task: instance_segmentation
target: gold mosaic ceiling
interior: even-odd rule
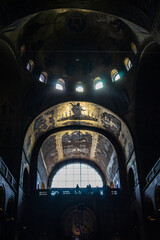
[[[106,178],[107,181],[111,182],[111,180],[116,173],[118,169],[118,164],[116,152],[112,144],[106,137],[99,133],[87,130],[69,130],[65,131],[61,131],[51,135],[46,139],[42,145],[39,153],[41,156],[45,167],[46,165],[46,171],[49,177],[56,164],[57,164],[65,160],[78,159],[83,159],[93,161],[101,170]]]

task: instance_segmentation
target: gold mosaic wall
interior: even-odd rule
[[[78,102],[76,101],[72,102],[67,102],[59,104],[48,109],[40,114],[32,123],[27,131],[24,143],[24,150],[29,160],[34,146],[39,137],[48,131],[55,128],[67,126],[74,125],[88,126],[95,127],[106,130],[106,131],[111,133],[117,140],[120,144],[124,152],[127,161],[130,155],[133,150],[133,143],[132,138],[127,127],[123,121],[116,115],[109,110],[95,104],[87,102]]]
[[[49,177],[52,171],[56,164],[65,160],[70,159],[84,159],[94,161],[101,170],[106,178],[106,182],[113,180],[115,175],[118,170],[118,162],[116,152],[113,146],[109,140],[103,135],[96,132],[85,130],[69,130],[65,131],[61,131],[51,135],[46,139],[42,145],[41,149],[39,154],[42,154],[47,167],[48,177]]]

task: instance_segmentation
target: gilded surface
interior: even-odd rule
[[[86,102],[65,102],[52,107],[43,112],[33,121],[28,130],[25,138],[24,145],[24,149],[28,158],[31,153],[35,143],[41,135],[50,130],[59,127],[74,125],[91,126],[103,129],[112,134],[118,141],[122,147],[127,160],[130,154],[133,149],[133,144],[131,136],[127,127],[123,121],[117,116],[109,110],[92,103]]]
[[[104,174],[106,179],[110,183],[113,179],[118,169],[118,162],[116,153],[114,148],[110,141],[106,137],[101,134],[92,131],[84,130],[70,130],[66,131],[61,131],[51,135],[46,139],[42,145],[40,151],[43,155],[45,163],[47,167],[48,176],[51,174],[52,170],[55,166],[58,163],[68,159],[82,159],[94,161]]]

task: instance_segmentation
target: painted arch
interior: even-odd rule
[[[46,172],[46,175],[49,180],[52,173],[57,164],[65,164],[67,160],[71,161],[76,159],[87,160],[96,164],[97,166],[102,172],[105,178],[105,181],[109,186],[112,180],[117,186],[120,181],[119,177],[118,162],[116,151],[114,147],[110,141],[103,135],[99,133],[93,131],[85,130],[64,130],[66,131],[61,131],[50,135],[43,143],[40,149],[38,157],[38,168],[42,168],[43,165]]]
[[[27,131],[24,141],[24,146],[23,148],[25,152],[26,156],[29,162],[34,146],[36,142],[42,135],[51,130],[56,128],[74,125],[87,126],[94,127],[105,130],[113,135],[117,140],[121,146],[123,150],[126,160],[127,161],[131,154],[133,150],[133,143],[131,135],[128,128],[124,122],[115,114],[109,110],[96,104],[88,102],[76,101],[67,102],[61,103],[50,108],[46,110],[36,117],[31,124]]]

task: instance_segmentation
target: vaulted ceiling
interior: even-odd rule
[[[49,178],[57,164],[61,163],[64,161],[69,160],[82,159],[91,161],[96,164],[103,173],[105,177],[105,181],[109,183],[113,180],[118,170],[118,161],[116,151],[111,143],[106,137],[99,133],[87,130],[69,130],[65,131],[61,131],[56,133],[49,136],[42,145],[39,154],[39,158],[42,158],[43,163],[46,167],[46,171]]]
[[[39,5],[26,1],[22,2],[12,1],[3,2],[1,9],[3,21],[5,27],[1,33],[2,38],[10,45],[15,53],[17,64],[20,68],[21,72],[21,80],[24,84],[24,93],[25,98],[24,105],[24,129],[29,128],[26,135],[24,143],[24,150],[28,159],[31,157],[33,148],[38,140],[43,134],[46,139],[41,148],[41,152],[45,162],[49,176],[56,163],[69,158],[75,158],[79,153],[82,158],[93,160],[98,163],[99,159],[103,159],[103,154],[107,150],[101,149],[101,139],[104,143],[104,147],[109,144],[109,140],[99,133],[95,133],[91,127],[99,128],[111,133],[119,142],[127,160],[133,150],[133,145],[131,136],[125,124],[121,119],[125,120],[132,130],[132,121],[134,116],[135,90],[135,79],[137,75],[138,63],[142,52],[145,46],[153,40],[149,32],[153,24],[154,17],[156,13],[156,5],[151,6],[152,14],[148,11],[150,5],[150,1],[143,5],[142,2],[124,1],[119,4],[117,0],[113,7],[111,1],[92,1],[80,6],[80,1],[76,1],[67,6],[74,7],[65,9],[65,5],[67,1],[53,1],[55,4],[48,1]],[[61,77],[65,83],[65,87],[64,95],[54,89],[54,81]],[[95,77],[101,77],[104,81],[104,88],[97,92],[93,87]],[[84,95],[75,93],[75,85],[78,81],[82,81],[85,87]],[[116,68],[121,75],[120,81],[116,82],[112,81],[111,71]],[[101,161],[103,173],[110,165],[111,153],[107,152],[105,154],[110,155],[108,162]],[[46,85],[39,81],[39,76],[44,70],[48,77]],[[128,71],[123,63],[126,57],[130,59],[133,67]],[[34,62],[34,68],[32,72],[26,70],[26,66],[30,59]],[[72,128],[73,126],[82,126],[89,127],[87,130],[82,129],[78,131]],[[8,16],[3,16],[5,8],[11,11],[12,5],[13,14],[10,11]],[[71,128],[58,130],[56,134],[51,131],[56,128],[71,127]],[[14,11],[21,5],[21,10],[16,16]],[[79,148],[76,147],[76,136],[80,137],[78,141]],[[136,47],[136,52],[131,48],[133,42]],[[90,141],[86,143],[86,141],[90,135]],[[101,10],[101,12],[93,11],[92,10]],[[110,151],[116,155],[113,149]],[[8,26],[5,26],[9,23],[13,23]],[[28,5],[28,10],[24,9]],[[13,20],[18,20],[14,24]],[[49,131],[50,136],[46,135]],[[24,45],[24,51],[21,50]],[[85,144],[89,144],[86,148]],[[20,16],[25,18],[20,19]],[[87,147],[89,152],[86,152]],[[91,141],[96,138],[97,140]]]
[[[47,81],[45,94],[50,94],[57,78],[63,79],[65,83],[65,95],[63,99],[65,101],[69,95],[70,100],[81,97],[88,101],[87,97],[92,98],[95,102],[95,94],[97,95],[99,104],[108,108],[119,115],[123,115],[131,110],[134,93],[134,80],[136,72],[136,66],[143,44],[152,40],[149,33],[143,28],[125,20],[109,15],[95,11],[75,9],[60,9],[56,10],[50,10],[33,14],[26,17],[3,29],[2,34],[13,46],[16,52],[16,56],[18,61],[24,70],[24,75],[28,75],[31,80],[32,78],[33,84],[38,81],[39,77],[42,72],[47,73]],[[95,92],[93,87],[95,78],[103,78],[104,90]],[[85,90],[83,95],[76,96],[75,91],[75,85],[78,81],[82,81]],[[111,71],[116,68],[122,79],[118,82],[114,83],[112,78]],[[34,70],[29,74],[26,69],[27,64],[31,59],[34,63]],[[124,62],[125,58],[131,59],[132,68],[129,72],[125,66]],[[60,94],[53,90],[55,96],[54,103],[60,96]],[[136,54],[132,48],[132,43],[136,48]],[[28,101],[32,105],[33,95]],[[46,102],[51,102],[45,97]]]

